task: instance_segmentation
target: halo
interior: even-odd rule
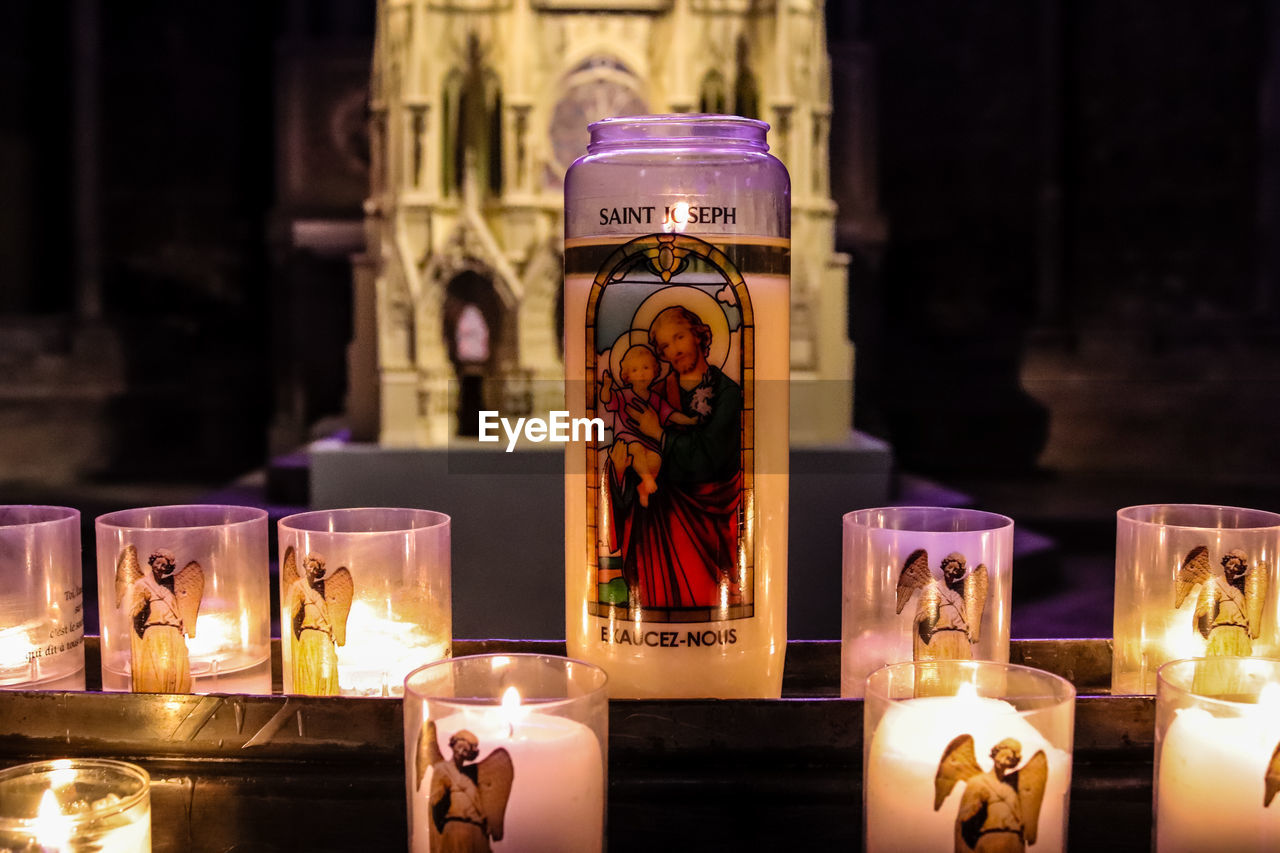
[[[630,347],[637,345],[648,345],[648,330],[632,329],[624,333],[615,341],[610,350],[608,365],[615,385],[623,385],[620,361]],[[660,378],[666,375],[670,368],[668,364],[658,359],[659,370],[655,376],[655,382]]]
[[[728,322],[724,312],[717,300],[704,290],[684,285],[664,287],[644,300],[637,309],[632,319],[633,331],[643,330],[647,343],[649,327],[655,317],[663,310],[674,305],[681,305],[696,314],[711,330],[712,337],[707,358],[708,364],[723,369],[729,350],[729,336]]]

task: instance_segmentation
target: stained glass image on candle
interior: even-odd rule
[[[867,674],[886,664],[912,660],[1008,660],[1013,521],[1005,516],[973,510],[943,507],[887,507],[854,511],[844,515],[841,695],[860,699]],[[937,670],[920,669],[921,691],[933,689],[946,696],[954,692],[954,685],[928,684]]]
[[[85,685],[83,637],[84,625],[79,511],[70,508],[46,506],[0,506],[0,587],[0,689],[83,690]]]
[[[1217,657],[1170,662],[1159,669],[1157,677],[1155,788],[1155,850],[1161,853],[1220,850],[1236,853],[1258,853],[1280,849],[1280,805],[1275,802],[1280,785],[1280,661],[1238,657]],[[1207,666],[1212,677],[1203,676]]]
[[[103,689],[156,693],[269,693],[271,689],[270,652],[270,605],[266,510],[213,504],[133,509],[100,516],[96,522]]]
[[[406,675],[413,669],[448,656],[451,647],[450,522],[448,515],[424,510],[369,508],[312,511],[287,517],[280,522],[280,584],[284,692],[314,695],[384,696],[400,695]]]
[[[1242,508],[1174,504],[1128,507],[1117,513],[1116,579],[1112,692],[1117,693],[1154,693],[1156,668],[1169,661],[1189,657],[1273,656],[1280,653],[1280,628],[1276,622],[1277,583],[1274,577],[1277,553],[1280,549],[1280,514]],[[1223,677],[1210,663],[1198,669],[1198,692],[1220,694],[1233,692],[1230,684],[1213,684],[1213,679]]]
[[[599,668],[570,659],[539,655],[483,655],[446,660],[417,670],[406,679],[404,711],[410,845],[416,853],[513,850],[523,853],[595,853],[603,849],[608,704],[604,691],[605,675]]]
[[[983,661],[928,661],[896,663],[878,670],[868,678],[864,719],[864,808],[865,848],[869,851],[955,850],[961,853],[984,851],[1065,851],[1071,772],[1075,690],[1066,680],[1038,670]],[[921,692],[919,684],[947,685],[951,693]]]
[[[753,411],[744,405],[744,383],[752,376],[751,348],[744,349],[741,338],[752,335],[750,298],[741,275],[722,252],[706,242],[688,236],[660,235],[631,241],[611,257],[590,302],[595,314],[588,316],[600,350],[587,366],[598,377],[597,404],[591,414],[606,421],[605,439],[594,449],[602,461],[595,513],[603,522],[598,558],[603,567],[617,566],[616,576],[600,582],[590,608],[596,615],[656,622],[703,622],[744,618],[753,615],[754,581],[752,549],[740,547],[740,508],[750,501],[751,476],[742,466],[750,458]]]

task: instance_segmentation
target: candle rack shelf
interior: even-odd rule
[[[0,695],[0,767],[47,758],[82,756],[112,757],[139,763],[151,772],[155,852],[405,850],[407,844],[401,700],[330,697],[112,694],[91,692],[6,692]],[[789,643],[782,700],[628,700],[611,702],[609,726],[609,850],[684,849],[704,851],[753,849],[773,840],[799,845],[798,849],[859,849],[861,845],[862,701],[838,698],[840,643],[821,641]],[[1154,697],[1110,695],[1111,641],[1083,640],[1013,640],[1010,660],[1061,674],[1078,687],[1070,827],[1072,849],[1150,850]],[[454,643],[455,655],[500,652],[564,653],[564,643],[539,641],[465,640]],[[97,638],[87,638],[86,661],[91,690],[98,676]],[[274,672],[280,673],[277,643]]]

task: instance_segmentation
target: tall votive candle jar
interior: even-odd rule
[[[607,119],[591,124],[589,150],[566,175],[564,326],[567,404],[571,418],[600,418],[604,430],[566,447],[566,633],[569,653],[607,669],[612,697],[778,697],[786,643],[790,284],[790,184],[784,165],[768,152],[766,123],[729,115],[667,115]]]

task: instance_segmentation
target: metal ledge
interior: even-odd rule
[[[153,773],[153,849],[163,851],[405,850],[406,846],[402,717],[400,700],[313,697],[0,692],[0,765],[63,756],[110,756],[138,762]],[[807,848],[859,849],[861,834],[862,702],[838,699],[839,642],[789,643],[782,700],[629,700],[610,703],[609,850],[652,849],[744,850],[775,840]],[[1104,640],[1013,641],[1010,659],[1063,675],[1078,687],[1071,825],[1072,848],[1149,850],[1154,698],[1108,695],[1111,642]],[[563,642],[455,641],[455,654],[532,651],[563,654]],[[91,682],[97,680],[97,643],[85,644]]]

